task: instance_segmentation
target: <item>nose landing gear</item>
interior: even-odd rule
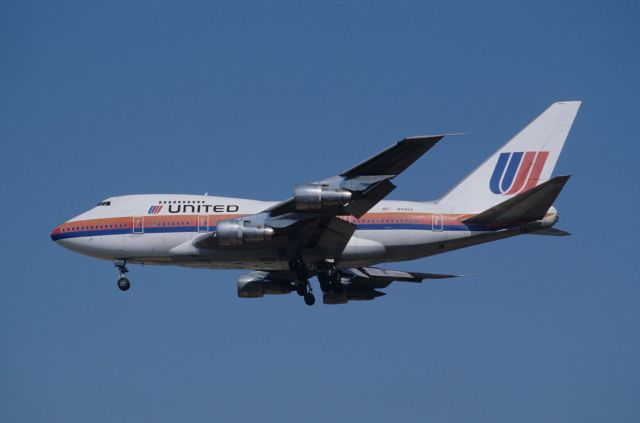
[[[114,264],[118,269],[120,273],[119,278],[117,281],[118,288],[122,291],[126,291],[129,290],[131,285],[129,280],[124,275],[129,272],[126,266],[126,260],[114,260]]]
[[[120,277],[117,282],[118,288],[122,291],[127,291],[130,287],[130,281],[125,277]]]

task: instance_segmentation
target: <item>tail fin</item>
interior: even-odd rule
[[[505,201],[544,182],[549,180],[581,103],[580,101],[555,102],[545,111],[440,199],[438,203],[455,210],[467,212],[480,212]]]

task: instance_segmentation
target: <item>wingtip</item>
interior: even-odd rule
[[[419,275],[420,279],[420,282],[430,279],[432,280],[435,279],[446,279],[462,277],[467,276],[467,275],[446,274],[442,274],[426,273],[417,272],[414,274]]]
[[[558,180],[564,183],[565,183],[570,179],[572,175],[560,175],[555,177],[552,179]]]
[[[563,101],[558,101],[553,104],[564,105],[569,105],[580,106],[582,102],[582,100],[561,100]]]
[[[575,117],[577,113],[581,106],[582,102],[581,100],[572,100],[570,101],[559,101],[552,104],[549,108],[550,109],[562,110],[566,112],[571,116]],[[567,122],[570,124],[573,120],[571,117],[571,122]]]
[[[457,133],[449,133],[430,135],[423,135],[409,136],[402,139],[399,143],[414,142],[439,142],[442,138],[451,136],[468,135],[468,132],[459,132]]]
[[[402,139],[403,142],[414,142],[427,141],[431,141],[436,138],[440,139],[445,136],[443,135],[440,134],[436,135],[421,135],[409,136]]]

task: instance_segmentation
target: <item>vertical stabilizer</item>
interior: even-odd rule
[[[549,180],[581,103],[580,101],[555,102],[545,111],[440,199],[438,203],[453,211],[468,212],[480,212],[539,185]]]

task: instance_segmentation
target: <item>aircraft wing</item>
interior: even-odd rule
[[[241,231],[230,234],[228,243],[222,226],[218,225],[217,234],[197,242],[197,247],[212,248],[242,248],[247,244],[243,240],[243,231],[247,228],[269,233],[271,245],[278,245],[287,251],[300,251],[311,261],[338,258],[356,229],[355,225],[338,216],[346,216],[361,217],[395,188],[391,180],[402,172],[436,144],[444,135],[434,136],[419,136],[406,138],[359,164],[335,176],[325,179],[295,186],[293,197],[274,205],[260,213],[237,219],[238,223],[234,223]]]
[[[360,217],[392,191],[396,187],[390,181],[406,169],[444,137],[444,135],[426,136],[407,137],[374,156],[336,176],[319,181],[296,186],[294,190],[294,196],[265,210],[272,217],[303,211],[307,213],[318,212],[335,215],[349,215]],[[342,193],[344,198],[349,197],[347,202],[341,202],[336,193]],[[331,199],[332,194],[336,201]]]
[[[338,269],[343,287],[338,292],[334,289],[324,292],[323,299],[324,304],[342,304],[352,301],[372,300],[387,293],[378,290],[388,287],[392,282],[397,281],[419,283],[426,279],[442,279],[458,277],[460,275],[454,275],[426,273],[401,271],[368,267]],[[266,294],[287,294],[295,290],[296,282],[296,277],[292,272],[282,271],[257,271],[250,274],[241,276],[238,283],[238,296],[243,297],[260,297]]]
[[[458,277],[461,275],[440,274],[402,271],[383,269],[372,267],[362,267],[360,268],[344,268],[340,269],[340,273],[349,279],[350,284],[361,287],[376,288],[385,288],[395,281],[420,283],[426,279],[442,279]]]
[[[294,190],[294,196],[265,210],[266,218],[264,224],[291,238],[309,253],[320,253],[318,259],[336,258],[341,254],[356,228],[353,224],[337,217],[340,216],[352,216],[359,218],[390,193],[396,186],[390,181],[402,172],[443,138],[442,135],[405,138],[381,152],[336,176],[319,181],[296,186]],[[298,229],[303,226],[307,231]]]

